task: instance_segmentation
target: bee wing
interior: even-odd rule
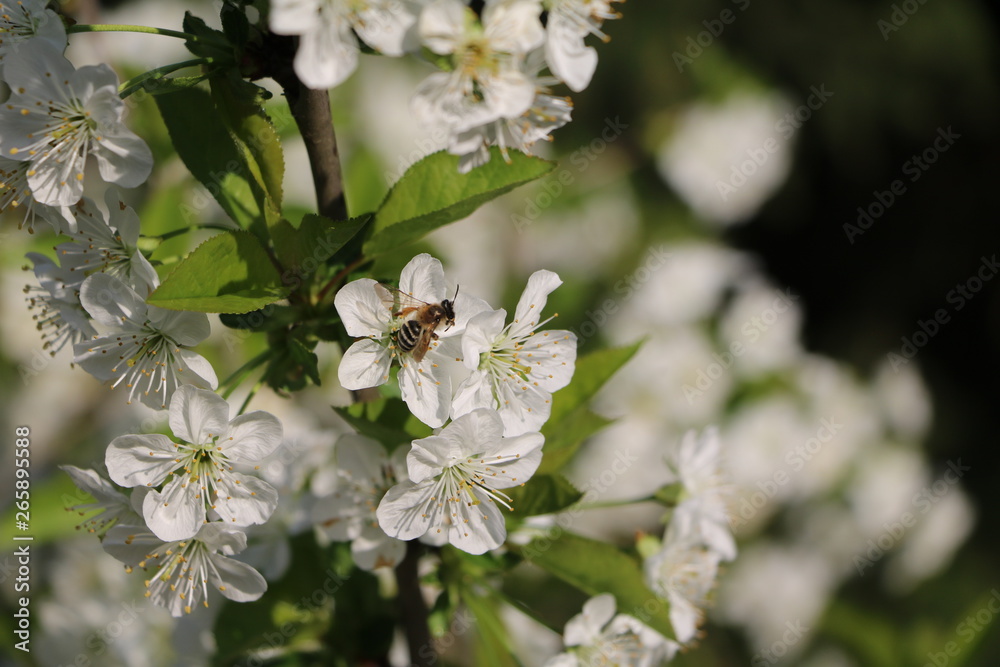
[[[374,288],[378,297],[394,316],[398,316],[409,310],[418,309],[429,304],[396,288],[386,285],[377,282]]]

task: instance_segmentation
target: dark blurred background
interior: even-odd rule
[[[866,376],[892,352],[897,353],[942,308],[949,317],[914,355],[933,396],[934,418],[928,445],[936,473],[958,459],[972,468],[963,480],[980,511],[976,532],[945,573],[904,598],[892,598],[865,579],[856,579],[840,594],[860,609],[906,628],[926,622],[952,629],[979,597],[1000,584],[996,487],[1000,466],[996,420],[1000,363],[1000,278],[994,277],[973,294],[982,260],[1000,256],[997,199],[1000,149],[996,4],[963,0],[890,3],[856,0],[757,2],[674,0],[670,2],[633,2],[620,6],[627,19],[606,26],[613,40],[601,49],[601,63],[593,85],[576,99],[576,121],[564,131],[586,142],[586,130],[617,114],[643,131],[623,135],[638,166],[633,177],[648,215],[669,207],[671,199],[638,137],[658,133],[664,110],[693,97],[723,94],[732,64],[802,103],[812,87],[824,85],[835,96],[799,128],[791,177],[753,218],[725,230],[726,242],[762,256],[765,269],[777,283],[801,294],[806,317],[804,335],[807,348],[847,362]],[[673,57],[727,9],[734,18],[700,56],[679,73]],[[859,206],[866,209],[898,179],[906,188],[852,243],[844,224],[857,225]],[[914,180],[914,155],[921,155],[948,128],[960,137]],[[1000,664],[1000,633],[993,632],[972,664]],[[969,282],[969,298],[952,291]]]

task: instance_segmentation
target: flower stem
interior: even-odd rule
[[[423,547],[418,540],[408,541],[406,555],[396,570],[399,607],[409,649],[411,667],[427,667],[437,662],[437,654],[431,638],[428,622],[429,611],[420,589],[418,569],[418,563]]]
[[[153,69],[136,76],[120,85],[119,90],[119,96],[124,99],[141,88],[148,79],[159,78],[164,75],[184,68],[209,64],[215,60],[210,57],[202,57],[163,66]]]
[[[76,24],[67,27],[66,31],[68,34],[92,32],[129,32],[151,34],[173,37],[188,40],[194,42],[205,42],[210,41],[189,33],[154,27],[146,26],[123,24]]]

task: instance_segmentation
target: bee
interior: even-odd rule
[[[455,324],[454,303],[458,293],[458,287],[452,299],[445,299],[438,303],[427,303],[393,287],[377,283],[375,287],[376,294],[391,312],[392,316],[406,318],[394,336],[396,345],[403,352],[409,352],[417,363],[421,362],[433,341],[440,337],[435,331],[440,324],[445,323],[445,331]]]

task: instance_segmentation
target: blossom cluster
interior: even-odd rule
[[[394,374],[402,397],[415,417],[439,431],[394,452],[391,466],[380,444],[356,436],[338,444],[338,462],[345,478],[343,490],[318,502],[315,518],[330,539],[352,539],[355,552],[372,551],[365,563],[390,565],[398,562],[402,553],[398,540],[421,539],[432,544],[448,543],[476,555],[500,546],[506,538],[506,524],[500,508],[512,509],[512,499],[502,490],[524,484],[540,465],[544,438],[539,431],[551,413],[552,393],[570,383],[576,359],[576,337],[568,330],[538,330],[550,320],[540,317],[550,293],[562,283],[556,274],[543,270],[532,274],[508,324],[506,310],[494,310],[482,300],[462,292],[450,299],[441,261],[422,253],[409,262],[401,273],[398,290],[391,290],[368,278],[346,284],[335,296],[335,305],[348,334],[360,338],[345,351],[338,373],[342,386],[354,391],[386,384]],[[453,312],[453,322],[445,314],[422,325],[423,348],[402,344],[413,325],[446,303]]]
[[[576,93],[588,87],[597,65],[597,51],[584,43],[589,34],[608,41],[602,27],[605,20],[618,18],[610,0],[486,0],[479,15],[462,0],[277,0],[271,4],[269,23],[273,33],[300,36],[293,68],[302,82],[313,88],[329,88],[340,84],[356,69],[360,42],[384,55],[424,54],[440,69],[421,82],[412,100],[412,112],[422,123],[443,129],[451,153],[461,157],[459,170],[465,172],[490,160],[488,148],[497,145],[506,159],[509,147],[527,152],[535,143],[569,122],[573,104],[568,97],[553,94],[553,87],[563,83]]]

